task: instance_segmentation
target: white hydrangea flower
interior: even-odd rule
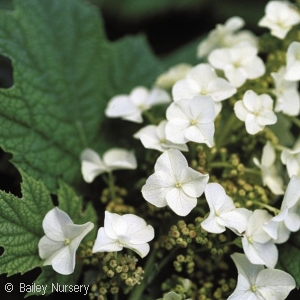
[[[290,3],[285,1],[271,1],[267,3],[265,10],[265,16],[259,21],[258,25],[262,27],[266,27],[270,29],[272,35],[280,39],[284,39],[289,31],[290,31],[292,27],[300,22],[300,16],[298,12],[294,6]]]
[[[277,248],[271,238],[264,229],[263,225],[269,221],[272,217],[266,210],[256,209],[250,216],[247,223],[247,226],[242,238],[242,243],[244,251],[247,257],[251,263],[265,265],[269,268],[274,268],[277,262],[278,258],[278,252]]]
[[[165,129],[167,122],[168,121],[164,120],[159,123],[159,125],[148,125],[145,127],[141,129],[136,133],[134,135],[135,138],[140,139],[144,147],[148,149],[154,149],[162,152],[166,150],[171,148],[180,150],[181,151],[188,151],[188,148],[186,144],[179,144],[173,143],[167,140],[166,138]]]
[[[124,248],[129,248],[135,252],[143,258],[149,253],[150,249],[148,242],[154,238],[154,230],[152,226],[147,224],[144,219],[135,215],[131,214],[126,214],[121,216],[117,214],[105,211],[104,227],[101,227],[98,231],[97,237],[94,245],[92,249],[93,253],[102,252],[111,252],[120,251]]]
[[[253,90],[249,90],[245,92],[242,100],[237,101],[234,106],[234,110],[236,115],[238,119],[245,122],[246,129],[249,134],[255,134],[264,129],[265,126],[274,124],[277,122],[277,118],[273,110],[273,100],[269,95],[265,94],[257,95]]]
[[[297,232],[300,228],[300,177],[292,176],[286,190],[280,211],[279,213],[265,224],[263,226],[264,230],[274,239],[275,243],[283,243],[287,241],[290,235],[290,232]]]
[[[269,140],[263,148],[261,162],[256,158],[253,159],[254,162],[256,166],[257,166],[261,169],[263,185],[269,187],[272,192],[276,195],[279,195],[284,194],[283,187],[283,180],[278,174],[278,172],[275,163],[276,159],[276,155],[275,150],[271,143],[270,144]]]
[[[285,80],[292,81],[299,81],[300,79],[300,42],[292,42],[289,46],[287,50],[286,59],[286,72],[284,78]]]
[[[166,126],[166,135],[167,139],[174,143],[182,144],[191,141],[199,143],[204,143],[211,147],[214,145],[213,137],[215,129],[214,127],[215,111],[213,99],[209,96],[196,96],[191,99],[182,99],[172,103],[168,108],[166,112],[166,115],[168,122]]]
[[[101,159],[99,155],[94,150],[86,148],[81,155],[81,170],[84,180],[88,183],[90,183],[99,175],[106,172],[111,172],[115,170],[128,169],[136,169],[137,165],[136,159],[133,153],[124,149],[118,148],[112,148],[106,151],[103,155],[103,159]]]
[[[185,79],[180,80],[174,84],[172,91],[173,100],[177,101],[182,99],[191,98],[198,95],[204,95],[211,96],[215,102],[215,106],[216,116],[221,110],[221,101],[227,99],[236,93],[236,88],[231,85],[228,81],[223,78],[218,77],[214,69],[211,65],[202,63],[197,65],[190,70],[187,75]]]
[[[106,116],[112,118],[122,118],[122,119],[138,123],[142,123],[142,112],[147,110],[155,105],[168,103],[172,100],[167,92],[159,88],[155,88],[150,91],[144,87],[140,86],[133,89],[129,95],[118,95],[112,98],[109,102],[107,107],[105,111]]]
[[[218,48],[231,47],[241,42],[247,42],[255,46],[257,45],[257,39],[252,32],[245,30],[238,32],[237,31],[243,27],[245,23],[243,19],[235,16],[230,18],[226,21],[224,25],[222,24],[217,24],[216,28],[209,33],[208,37],[201,42],[198,47],[197,52],[197,56],[200,58],[207,56],[211,51]]]
[[[217,69],[223,70],[226,77],[233,86],[237,87],[241,87],[245,83],[247,79],[255,79],[261,77],[265,72],[265,66],[263,60],[257,56],[258,52],[258,48],[253,46],[248,43],[241,43],[231,48],[223,48],[217,49],[212,51],[208,57],[208,60],[213,67]]]
[[[172,67],[158,77],[155,84],[158,87],[165,89],[169,89],[179,80],[185,78],[187,74],[190,70],[193,67],[189,64],[181,63]]]
[[[186,159],[180,151],[176,149],[168,149],[158,158],[154,167],[155,171],[147,180],[145,185],[142,188],[143,197],[150,203],[158,207],[164,207],[168,205],[177,215],[184,216],[188,215],[197,204],[197,198],[201,196],[209,179],[209,175],[204,175],[196,171],[189,167]]]
[[[286,71],[286,67],[282,67],[276,72],[271,73],[272,78],[273,77],[275,85],[275,89],[272,91],[277,98],[277,100],[275,108],[275,112],[282,112],[287,115],[292,116],[297,116],[300,111],[300,95],[298,91],[298,82],[285,80],[284,78]]]
[[[51,265],[56,272],[64,275],[68,275],[74,272],[76,257],[75,258],[76,251],[83,238],[94,228],[94,224],[90,222],[80,225],[76,225],[66,213],[57,207],[55,207],[46,214],[43,220],[43,224],[42,224],[45,234],[40,240],[38,245],[40,257],[45,260],[43,265]]]
[[[208,183],[205,189],[205,193],[206,199],[208,203],[210,211],[209,216],[201,223],[201,227],[205,230],[209,232],[218,234],[224,232],[226,229],[226,227],[237,233],[241,234],[246,229],[247,223],[247,218],[243,208],[236,208],[231,197],[227,196],[224,189],[220,184],[216,183]]]
[[[293,148],[293,149],[286,148],[282,151],[281,155],[281,159],[282,163],[286,165],[288,174],[290,178],[294,175],[299,176],[300,176],[300,137],[299,137],[296,142]]]
[[[237,285],[233,293],[228,298],[228,300],[284,300],[296,286],[295,281],[291,275],[281,270],[273,269],[266,269],[261,265],[255,265],[250,262],[244,254],[238,253],[234,253],[231,257],[236,265],[238,272],[238,276]]]

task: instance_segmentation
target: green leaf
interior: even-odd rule
[[[22,172],[23,183],[21,184],[22,198],[18,198],[11,194],[0,191],[0,246],[4,247],[4,252],[0,258],[0,274],[5,273],[9,276],[18,273],[22,274],[34,268],[42,265],[42,261],[39,257],[38,250],[38,243],[40,238],[44,235],[42,227],[42,222],[45,215],[53,206],[48,190],[45,187],[40,181],[36,181]]]
[[[41,178],[51,192],[56,190],[58,177],[77,188],[82,181],[79,157],[82,150],[87,146],[101,152],[108,147],[103,138],[103,131],[100,126],[104,118],[104,110],[109,99],[116,94],[128,92],[138,84],[150,84],[160,72],[159,61],[155,59],[142,39],[131,39],[111,44],[105,38],[98,10],[84,1],[76,0],[53,0],[49,1],[31,0],[19,0],[15,2],[15,10],[11,12],[0,12],[0,53],[11,58],[13,63],[14,84],[12,88],[0,91],[0,145],[5,151],[13,154],[13,164],[35,178]]]

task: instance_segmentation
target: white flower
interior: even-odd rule
[[[282,112],[287,115],[292,116],[297,116],[300,111],[300,95],[298,91],[298,82],[292,81],[288,81],[283,78],[286,72],[286,67],[281,67],[276,74],[274,71],[271,75],[273,77],[275,84],[275,89],[272,91],[277,98],[277,102],[275,108],[275,112]]]
[[[165,207],[167,204],[177,215],[184,216],[188,215],[193,208],[197,205],[197,198],[201,196],[209,179],[209,175],[204,175],[196,171],[189,167],[186,159],[181,152],[175,149],[167,150],[158,158],[154,167],[155,171],[147,180],[145,185],[142,188],[143,197],[149,202],[157,207]]]
[[[166,120],[160,122],[157,126],[153,125],[149,125],[141,129],[136,133],[135,132],[134,137],[140,139],[144,147],[148,149],[154,149],[162,152],[168,149],[172,148],[177,149],[181,151],[188,151],[188,148],[186,144],[176,144],[171,142],[166,139],[165,129],[167,122]]]
[[[261,162],[256,158],[253,159],[254,162],[256,166],[257,166],[261,169],[263,185],[269,187],[272,192],[276,195],[279,195],[284,194],[283,188],[283,182],[282,178],[278,175],[278,172],[275,164],[276,156],[275,150],[269,140],[263,148]]]
[[[270,29],[272,35],[280,39],[284,39],[289,31],[290,31],[292,27],[300,22],[300,16],[295,7],[291,3],[284,1],[271,1],[267,3],[265,10],[265,16],[259,21],[258,25],[262,27],[266,27]]]
[[[124,149],[118,148],[113,148],[106,151],[103,155],[103,161],[100,157],[94,150],[86,148],[81,155],[81,171],[84,179],[87,183],[91,183],[95,178],[97,176],[105,172],[110,172],[115,170],[126,169],[136,169],[137,165],[136,159],[133,153]]]
[[[213,146],[214,124],[215,112],[213,99],[209,96],[196,96],[191,99],[182,99],[172,103],[167,110],[166,115],[168,122],[166,126],[166,135],[167,139],[174,143],[178,143],[180,144],[192,141],[199,143],[204,143],[211,147]]]
[[[43,227],[45,234],[40,240],[38,245],[40,257],[45,260],[43,265],[52,265],[53,269],[57,272],[64,275],[68,275],[74,272],[75,266],[75,257],[76,251],[83,238],[94,228],[94,224],[90,222],[80,225],[75,225],[68,215],[57,207],[55,207],[46,214],[43,221]]]
[[[294,175],[300,176],[300,137],[299,137],[296,142],[292,150],[287,148],[282,151],[281,155],[281,159],[282,163],[286,165],[288,174],[290,178]]]
[[[235,113],[238,119],[245,121],[246,129],[249,134],[255,134],[264,129],[265,126],[274,124],[277,122],[277,118],[275,114],[272,109],[273,109],[273,100],[269,95],[265,94],[257,95],[253,90],[249,90],[244,93],[243,100],[236,101],[234,108]]]
[[[177,101],[182,99],[191,98],[198,95],[204,95],[211,96],[215,102],[216,116],[221,110],[221,105],[220,101],[227,99],[236,93],[236,88],[231,85],[228,81],[222,78],[218,77],[214,69],[208,64],[198,64],[189,71],[185,79],[180,80],[173,85],[172,93],[174,101]]]
[[[292,42],[289,46],[287,50],[286,59],[286,72],[284,78],[285,80],[292,81],[296,81],[300,80],[300,42]]]
[[[231,47],[241,42],[247,42],[255,46],[257,45],[257,38],[249,31],[244,30],[239,32],[236,32],[244,26],[244,20],[239,17],[231,17],[226,21],[224,25],[220,24],[217,24],[216,28],[209,33],[208,37],[201,42],[198,47],[197,54],[198,57],[201,58],[209,54],[213,50],[219,48],[227,47]]]
[[[149,109],[155,105],[169,103],[171,99],[168,93],[162,89],[156,88],[150,91],[144,87],[136,87],[131,91],[130,95],[118,95],[114,97],[110,100],[106,109],[105,113],[107,117],[116,118],[120,117],[122,119],[138,123],[142,123],[142,112]]]
[[[272,217],[266,210],[256,209],[250,216],[248,220],[246,230],[242,238],[242,243],[244,251],[247,257],[251,263],[256,264],[260,264],[265,265],[269,268],[274,268],[277,262],[278,258],[278,252],[277,248],[271,238],[263,228],[263,224],[269,221]]]
[[[288,295],[296,286],[295,281],[291,275],[283,271],[275,269],[266,269],[260,265],[252,265],[244,254],[234,253],[231,257],[236,265],[238,272],[238,280],[237,285],[233,293],[229,296],[228,300],[284,300]]]
[[[185,77],[192,67],[191,65],[183,63],[181,63],[172,67],[164,73],[160,75],[157,79],[155,84],[156,86],[165,89],[173,88],[171,87],[179,80],[185,78]]]
[[[121,216],[117,214],[105,211],[105,215],[104,226],[99,229],[95,243],[92,249],[93,253],[100,252],[109,252],[120,251],[124,248],[129,248],[135,252],[143,258],[149,253],[150,247],[148,243],[150,241],[154,238],[154,230],[152,226],[146,224],[145,220],[135,215],[131,214],[126,214]]]
[[[216,183],[211,183],[206,185],[205,191],[205,195],[210,209],[210,213],[208,217],[201,223],[202,228],[207,231],[213,233],[221,233],[225,231],[226,227],[240,234],[246,229],[247,223],[247,218],[243,212],[244,208],[236,208],[231,197],[227,196],[223,188],[220,184]]]
[[[286,190],[284,197],[279,214],[274,217],[265,224],[263,226],[264,230],[275,240],[275,243],[283,243],[287,241],[290,235],[290,232],[297,232],[300,228],[300,177],[292,176]]]
[[[238,87],[242,86],[246,81],[248,79],[255,79],[261,76],[265,73],[265,66],[261,58],[257,57],[258,49],[248,43],[242,43],[230,48],[223,48],[217,49],[211,52],[208,58],[208,60],[214,68],[223,70],[226,77],[233,86]]]

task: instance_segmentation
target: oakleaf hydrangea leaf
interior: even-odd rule
[[[5,273],[9,276],[18,273],[22,274],[34,268],[42,265],[42,261],[39,257],[38,250],[38,243],[40,238],[44,235],[42,226],[42,222],[45,215],[53,206],[48,190],[45,187],[40,181],[36,181],[24,173],[22,173],[23,181],[21,185],[22,197],[21,199],[3,191],[0,191],[0,246],[4,247],[4,252],[0,258],[0,274]]]
[[[104,36],[100,17],[96,8],[81,0],[53,0],[49,1],[31,0],[26,1],[16,0],[13,11],[0,12],[0,53],[12,58],[14,83],[12,88],[0,91],[0,145],[5,151],[13,154],[12,162],[19,169],[23,170],[35,178],[41,178],[52,192],[57,188],[57,177],[74,186],[82,181],[79,158],[81,151],[88,146],[98,151],[106,147],[101,136],[103,132],[100,125],[104,117],[104,110],[109,99],[117,94],[126,92],[134,87],[143,74],[153,81],[160,71],[159,65],[140,38],[136,44],[132,39],[110,44]],[[124,56],[130,56],[125,61],[126,68],[122,65]],[[132,71],[133,67],[138,70],[135,76]]]

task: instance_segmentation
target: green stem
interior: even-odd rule
[[[272,212],[276,215],[280,212],[279,211],[278,209],[264,203],[258,202],[260,201],[251,200],[254,204],[258,205],[263,208],[265,208]]]
[[[142,295],[147,286],[150,285],[163,268],[174,256],[179,247],[177,247],[172,250],[170,254],[163,259],[158,266],[155,265],[155,261],[157,250],[152,251],[152,252],[148,258],[144,269],[145,273],[145,277],[142,282],[133,289],[129,296],[128,300],[131,300],[142,299]]]
[[[108,185],[110,193],[110,195],[112,200],[116,199],[115,188],[115,180],[112,172],[108,172]]]
[[[289,117],[289,118],[296,126],[300,128],[300,120],[298,118],[294,117]]]
[[[143,111],[143,115],[147,118],[150,123],[156,125],[157,123],[156,119],[154,118],[152,114],[148,111]]]

